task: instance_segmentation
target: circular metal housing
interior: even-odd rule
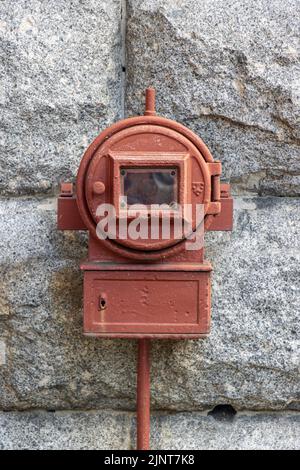
[[[122,219],[130,214],[132,203],[141,202],[145,207],[140,214],[142,219],[153,215],[152,203],[166,203],[167,211],[158,210],[156,215],[160,221],[166,216],[170,217],[171,225],[175,223],[178,209],[189,203],[192,208],[192,230],[196,229],[195,209],[197,204],[203,204],[206,225],[211,222],[212,178],[209,164],[213,163],[212,155],[202,140],[186,127],[174,121],[149,114],[120,121],[103,131],[86,150],[80,165],[77,177],[77,203],[80,214],[90,233],[97,239],[96,228],[101,219],[96,210],[102,204],[111,204],[116,208],[117,226]],[[98,242],[106,244],[108,248],[122,256],[139,260],[158,260],[184,250],[184,238],[177,239],[172,233],[166,240],[160,233],[157,239],[151,238],[135,240],[110,237]]]

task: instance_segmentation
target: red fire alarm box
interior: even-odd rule
[[[105,338],[138,338],[137,395],[137,448],[143,450],[149,449],[150,429],[150,339],[193,339],[206,337],[210,331],[211,265],[204,258],[204,232],[210,230],[232,230],[232,213],[233,205],[229,185],[220,183],[221,163],[214,160],[208,149],[200,138],[181,124],[155,115],[155,91],[151,88],[146,90],[146,115],[122,120],[102,132],[87,149],[81,161],[75,186],[71,183],[62,183],[58,204],[58,228],[62,230],[89,230],[89,245],[88,258],[80,264],[84,274],[84,335]]]
[[[208,230],[232,230],[232,202],[229,185],[220,183],[221,163],[215,160],[202,140],[189,129],[178,123],[155,115],[154,90],[147,89],[145,115],[122,120],[102,132],[87,149],[81,161],[75,185],[63,182],[58,200],[58,228],[64,230],[89,230],[89,247],[88,258],[80,266],[84,273],[84,334],[99,337],[149,338],[200,338],[206,336],[210,331],[211,264],[204,260],[203,233]]]

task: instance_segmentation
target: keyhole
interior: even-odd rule
[[[107,304],[106,297],[105,299],[102,295],[99,300],[99,306],[100,310],[104,310],[107,306]]]

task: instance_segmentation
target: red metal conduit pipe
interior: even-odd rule
[[[138,353],[137,376],[137,450],[149,450],[150,446],[150,339],[140,339],[138,342]]]

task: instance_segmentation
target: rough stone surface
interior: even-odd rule
[[[124,7],[127,3],[127,34],[126,107],[129,114],[143,112],[143,90],[152,84],[158,89],[157,106],[159,114],[181,121],[200,135],[223,165],[225,178],[232,183],[236,195],[233,233],[209,233],[206,238],[206,256],[214,265],[212,297],[212,333],[206,341],[152,341],[152,446],[157,449],[248,448],[299,449],[300,372],[299,297],[300,282],[299,199],[290,196],[299,196],[299,17],[300,4],[298,0],[217,1],[205,0],[97,0],[49,1],[3,0],[0,4],[0,169],[0,409],[7,411],[0,414],[0,448],[78,448],[129,449],[135,446],[135,376],[136,342],[127,340],[96,340],[82,336],[82,278],[78,265],[87,252],[86,234],[77,232],[58,232],[56,228],[56,203],[53,197],[59,181],[74,178],[84,150],[100,130],[123,115],[123,63]],[[207,411],[218,405],[230,405],[237,410],[270,410],[263,413],[229,415],[222,420],[216,411],[207,416]]]
[[[128,0],[127,45],[127,109],[129,114],[143,113],[143,92],[146,86],[152,85],[157,88],[157,110],[161,114],[184,123],[198,133],[207,144],[216,158],[222,160],[225,179],[231,181],[237,194],[256,193],[263,195],[285,195],[294,196],[300,194],[299,123],[300,96],[299,25],[300,4],[298,0],[258,0],[254,1],[234,0],[213,1],[209,0]]]
[[[5,364],[6,360],[6,345],[5,341],[1,340],[0,341],[0,366]]]
[[[206,417],[196,413],[179,413],[174,415],[161,416],[158,418],[153,431],[154,437],[153,441],[158,449],[201,450],[243,450],[256,450],[260,449],[265,450],[280,449],[285,450],[289,449],[294,450],[300,448],[300,441],[299,437],[300,425],[300,421],[299,416],[295,415],[288,416],[282,415],[240,415],[232,421],[219,421],[210,416]]]
[[[194,410],[211,408],[219,404],[230,404],[237,409],[297,409],[299,402],[299,256],[299,200],[291,198],[242,198],[236,199],[235,226],[233,233],[211,233],[207,238],[207,256],[215,267],[213,278],[212,334],[205,341],[153,341],[152,396],[153,409]],[[54,200],[26,199],[1,200],[0,267],[2,280],[0,294],[0,339],[6,343],[5,363],[0,368],[0,409],[42,408],[47,409],[95,408],[135,409],[135,367],[136,343],[129,340],[98,340],[82,337],[82,281],[78,262],[86,255],[86,238],[83,232],[57,232]]]
[[[0,193],[39,193],[52,192],[59,181],[70,178],[76,174],[82,154],[88,144],[95,138],[99,131],[121,116],[121,36],[120,32],[121,0],[75,0],[71,2],[67,0],[31,0],[1,0],[0,5],[0,78],[1,82],[0,101],[1,120],[0,125]]]
[[[219,421],[210,416],[197,413],[178,413],[170,415],[152,415],[151,432],[151,449],[186,450],[203,450],[207,449],[234,450],[254,450],[258,449],[271,450],[300,450],[300,423],[299,416],[286,414],[239,415],[232,421]],[[50,413],[44,412],[0,413],[0,449],[30,449],[34,450],[51,449],[99,449],[110,450],[135,448],[135,421],[131,413],[120,413],[108,411],[96,412],[60,412]]]
[[[127,413],[120,413],[109,411],[103,411],[99,412],[46,412],[0,413],[0,449],[16,450],[25,449],[40,450],[44,449],[57,450],[103,449],[110,450],[118,449],[130,449],[130,427],[131,416]]]

